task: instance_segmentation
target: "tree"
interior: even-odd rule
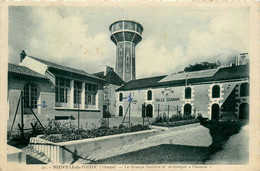
[[[213,63],[205,62],[197,63],[193,65],[189,65],[188,67],[185,67],[184,71],[187,72],[197,71],[211,69],[217,68],[222,64],[218,61]]]

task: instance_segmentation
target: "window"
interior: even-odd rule
[[[124,29],[135,30],[135,24],[129,21],[124,21]]]
[[[123,94],[121,92],[119,95],[119,101],[121,102],[123,99]]]
[[[147,100],[152,100],[152,91],[150,90],[148,90],[147,95]]]
[[[80,107],[81,102],[81,98],[82,86],[82,82],[74,81],[74,107]]]
[[[55,83],[55,95],[56,107],[60,107],[69,102],[69,98],[70,84],[70,80],[66,79],[56,78]]]
[[[37,89],[35,84],[31,83],[27,83],[24,87],[24,104],[25,102],[24,106],[27,108],[29,108],[29,106],[32,108],[37,108]]]
[[[216,86],[213,86],[212,91],[212,98],[219,98],[220,96],[220,87],[218,85],[214,85]]]
[[[192,88],[189,87],[185,88],[185,99],[191,99],[191,89]]]
[[[123,56],[122,55],[122,49],[120,49],[119,52],[119,57]]]
[[[126,58],[126,62],[127,62],[131,61],[129,59],[129,52],[127,52]]]
[[[97,85],[87,84],[86,82],[85,89],[85,108],[87,108],[91,105],[96,105],[96,99],[97,89]]]
[[[247,83],[242,83],[240,86],[240,95],[241,97],[245,96],[249,96],[249,84]]]

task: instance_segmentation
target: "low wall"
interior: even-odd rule
[[[17,148],[13,147],[9,145],[7,145],[7,160],[8,162],[12,162],[21,164],[25,164],[26,162],[26,154],[21,150]]]
[[[45,140],[39,137],[34,137],[30,138],[30,142],[29,146],[30,146],[34,149],[39,152],[43,152],[53,163],[74,163],[79,158],[88,160],[90,155],[92,155],[95,153],[103,153],[114,148],[119,148],[127,144],[155,135],[160,131],[156,130],[146,130],[144,131],[136,132],[121,134],[107,136],[94,138],[90,139],[77,140],[65,142],[55,143]]]

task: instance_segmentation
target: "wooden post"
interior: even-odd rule
[[[194,118],[196,118],[196,106],[194,109]]]
[[[108,119],[108,129],[109,127],[109,119],[110,115],[109,110],[109,98],[108,100],[108,115],[107,113],[108,117],[107,115]]]
[[[146,116],[145,111],[145,104],[146,103],[142,104],[142,113],[143,123],[143,127],[144,125],[144,121]]]
[[[20,129],[21,133],[21,137],[24,138],[24,91],[21,91],[21,98],[22,96],[21,101],[21,124]]]
[[[168,104],[168,114],[167,125],[169,128],[169,108],[170,106]]]
[[[131,100],[129,103],[129,129],[131,126],[130,118],[131,110]]]
[[[177,106],[177,118],[179,121],[179,117],[178,108],[178,104]]]
[[[158,104],[158,119],[159,117],[159,110],[160,104]]]
[[[77,93],[78,99],[77,97],[78,107],[78,130],[80,130],[80,116],[79,103],[79,89],[78,89]],[[78,88],[78,87],[77,86],[77,88]]]

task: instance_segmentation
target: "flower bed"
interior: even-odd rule
[[[105,153],[112,149],[116,148],[120,148],[126,145],[149,137],[158,134],[159,130],[145,130],[141,131],[133,132],[100,137],[83,139],[81,140],[75,140],[63,142],[56,142],[56,143],[43,139],[42,140],[42,135],[36,137],[32,137],[29,144],[30,148],[31,148],[39,153],[43,153],[52,163],[69,163],[73,164],[75,162],[79,159],[81,159],[87,162],[93,160],[97,154]]]
[[[155,121],[152,125],[158,126],[171,127],[173,127],[180,126],[189,124],[198,123],[199,123],[199,119],[191,119],[189,120],[174,121],[170,122],[158,122],[156,123]]]
[[[63,142],[75,140],[79,140],[83,139],[99,137],[111,135],[141,131],[145,130],[149,130],[151,129],[147,126],[137,125],[129,127],[125,127],[124,125],[120,125],[119,127],[108,128],[106,125],[105,121],[103,120],[100,121],[101,125],[98,129],[94,125],[90,130],[84,129],[82,129],[78,130],[76,126],[72,123],[70,122],[62,123],[58,121],[52,120],[50,120],[46,129],[47,130],[46,134],[41,137],[42,138],[49,141],[54,142]]]

